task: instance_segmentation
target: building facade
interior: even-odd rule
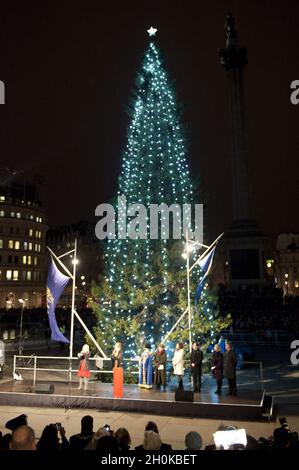
[[[299,296],[299,234],[291,233],[282,233],[278,236],[276,244],[275,267],[275,279],[277,286],[283,290],[285,295]]]
[[[46,251],[46,236],[47,228],[46,217],[41,204],[36,198],[36,188],[22,185],[9,186],[11,187],[0,186],[0,308],[20,308],[22,305],[27,308],[38,307],[45,305],[47,256]]]

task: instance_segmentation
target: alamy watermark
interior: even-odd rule
[[[299,340],[293,340],[290,346],[291,349],[293,349],[295,350],[291,353],[290,360],[293,366],[294,365],[299,365]]]
[[[144,240],[149,239],[154,240],[161,239],[165,240],[172,239],[180,239],[188,233],[188,238],[193,239],[199,243],[203,243],[203,204],[181,204],[174,203],[169,206],[165,203],[157,204],[149,204],[148,208],[142,204],[138,203],[127,205],[127,197],[123,195],[118,197],[117,206],[117,215],[112,204],[101,204],[96,207],[95,211],[95,215],[102,218],[97,222],[95,229],[96,237],[101,240],[107,239],[125,239],[129,238],[133,240],[139,239]]]
[[[293,105],[298,105],[299,103],[299,80],[293,80],[290,85],[290,89],[295,91],[292,91],[290,96],[290,100]]]
[[[0,80],[0,104],[5,104],[5,86],[4,82]]]

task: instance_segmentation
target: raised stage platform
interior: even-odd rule
[[[113,399],[113,388],[111,383],[90,382],[88,391],[77,390],[78,382],[70,385],[66,382],[50,381],[54,388],[54,393],[40,393],[41,385],[49,382],[37,382],[34,388],[32,382],[27,381],[17,382],[12,380],[0,383],[0,405],[39,407],[78,408],[89,408],[101,410],[113,410],[117,411],[146,413],[173,416],[222,419],[253,420],[265,420],[266,403],[268,408],[269,399],[262,390],[241,389],[237,397],[224,395],[220,396],[214,394],[214,389],[194,394],[194,402],[175,401],[175,391],[171,388],[164,391],[138,389],[138,385],[124,385],[124,399]]]

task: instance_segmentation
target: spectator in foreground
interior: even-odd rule
[[[95,449],[97,454],[101,454],[107,452],[116,453],[120,452],[119,446],[117,441],[116,438],[111,435],[107,435],[109,436],[104,436],[100,438],[97,442],[96,449]]]
[[[275,450],[299,450],[299,446],[298,437],[297,433],[292,433],[285,427],[275,428],[273,435],[273,447],[271,447]],[[296,434],[296,438],[295,439],[295,434]]]
[[[145,428],[145,432],[148,431],[152,431],[159,435],[159,432],[158,427],[156,423],[152,421],[149,421],[146,426]],[[169,444],[164,443],[162,442],[161,448],[160,451],[166,453],[172,450],[172,446]],[[143,445],[140,445],[136,447],[135,448],[136,451],[140,451],[144,450]]]
[[[202,438],[199,433],[198,433],[195,431],[191,431],[186,435],[185,440],[186,450],[201,450],[202,446]]]
[[[65,450],[69,449],[69,443],[65,435],[65,431],[63,427],[59,430],[61,438],[61,444],[59,443],[58,430],[56,424],[50,424],[45,427],[43,431],[40,439],[36,447],[38,451],[52,451]]]
[[[92,438],[84,449],[85,450],[96,450],[98,441],[103,437],[106,436],[110,436],[110,432],[106,431],[104,427],[100,427],[94,434]]]
[[[162,442],[160,437],[159,434],[158,434],[153,431],[145,431],[144,436],[143,444],[142,446],[144,450],[161,450]]]
[[[71,450],[82,450],[86,447],[93,437],[94,436],[93,427],[93,417],[88,415],[87,415],[82,418],[81,423],[81,431],[79,434],[73,435],[71,436],[69,441]]]
[[[118,443],[119,447],[121,451],[128,451],[130,450],[131,442],[131,438],[129,433],[127,429],[123,428],[120,428],[116,431],[115,436],[115,437]]]
[[[36,445],[35,434],[32,428],[26,425],[22,425],[17,428],[12,434],[12,438],[10,444],[10,449],[13,450],[36,450]]]
[[[10,445],[12,437],[12,434],[8,433],[2,437],[0,444],[0,450],[8,450],[10,449]]]

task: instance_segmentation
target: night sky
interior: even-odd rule
[[[177,97],[185,106],[184,119],[190,138],[189,161],[193,177],[200,175],[203,195],[206,200],[205,220],[208,238],[224,230],[231,223],[232,213],[229,149],[229,114],[225,72],[219,62],[218,49],[225,46],[225,15],[230,11],[235,16],[240,45],[247,46],[249,63],[245,72],[246,111],[249,147],[249,168],[256,218],[263,231],[272,238],[281,231],[298,231],[298,171],[296,166],[299,154],[299,105],[295,106],[290,103],[290,83],[299,77],[299,1],[251,0],[223,1],[162,1],[157,2],[43,2],[38,7],[30,2],[0,2],[0,79],[6,84],[6,104],[0,107],[0,168],[7,167],[24,171],[28,181],[35,175],[43,175],[41,194],[51,226],[72,223],[82,219],[95,220],[93,214],[97,204],[108,201],[115,194],[128,121],[126,110],[134,83],[148,40],[147,30],[151,25],[158,28],[157,43],[161,49],[170,78],[175,80]]]

